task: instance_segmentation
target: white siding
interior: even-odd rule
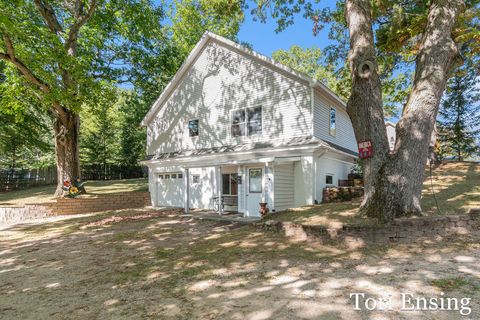
[[[190,183],[189,187],[190,197],[190,208],[201,209],[213,209],[213,205],[212,198],[216,195],[217,191],[217,180],[215,176],[215,167],[204,167],[200,168],[193,168],[189,170],[190,175],[189,179]],[[199,178],[199,183],[193,183],[193,176],[198,174]]]
[[[274,171],[274,201],[275,211],[281,211],[290,208],[294,207],[294,168],[293,163],[279,164],[275,164]]]
[[[328,153],[324,156],[316,159],[317,163],[316,162],[317,167],[316,190],[316,200],[321,203],[323,190],[326,186],[326,175],[333,175],[333,182],[332,186],[338,186],[338,180],[345,180],[347,179],[353,165],[353,163],[349,163],[349,159],[345,157],[331,153]]]
[[[357,145],[352,125],[349,117],[346,111],[339,104],[329,100],[319,91],[315,89],[314,94],[313,128],[313,133],[315,137],[331,142],[340,146],[351,150],[357,153]],[[336,132],[335,136],[330,135],[330,107],[334,107],[336,111]]]
[[[295,207],[303,206],[304,205],[313,204],[313,161],[314,161],[312,156],[305,156],[307,157],[302,157],[301,161],[297,161],[294,165],[294,174],[295,178],[294,185],[294,203]]]
[[[387,123],[386,126],[387,136],[389,144],[389,149],[392,150],[393,150],[395,146],[396,136],[396,127],[393,125],[389,123]]]
[[[253,59],[233,48],[229,48],[211,39],[210,41],[162,107],[147,126],[147,154],[206,148],[224,145],[230,145],[250,141],[270,141],[274,139],[287,139],[292,137],[312,135],[311,91],[308,83],[300,82],[281,72],[275,71],[261,62]],[[234,138],[230,134],[231,111],[240,108],[259,106],[263,106],[263,132],[261,136]],[[188,120],[199,119],[199,137],[189,137]]]

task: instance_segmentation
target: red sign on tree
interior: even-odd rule
[[[358,150],[359,158],[362,159],[366,159],[371,157],[373,153],[373,147],[371,141],[372,140],[367,140],[358,143]]]

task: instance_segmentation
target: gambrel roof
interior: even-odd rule
[[[222,44],[228,48],[234,48],[250,58],[262,62],[270,68],[287,74],[294,78],[307,82],[310,86],[319,90],[334,101],[338,102],[340,106],[346,107],[345,102],[338,97],[335,93],[326,86],[320,82],[277,62],[272,59],[258,53],[223,37],[207,31],[203,35],[192,51],[169,83],[152,106],[140,124],[145,127],[159,110],[170,95],[181,81],[184,75],[190,68],[197,58],[202,52],[203,48],[208,44],[211,39]]]

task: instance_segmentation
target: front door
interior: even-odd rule
[[[246,215],[249,216],[260,217],[259,209],[260,209],[259,203],[262,202],[263,186],[263,168],[259,167],[252,167],[247,169],[247,174],[246,207]]]

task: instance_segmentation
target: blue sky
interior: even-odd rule
[[[316,36],[313,35],[312,29],[313,25],[311,21],[304,19],[301,15],[297,15],[295,19],[295,24],[289,27],[285,30],[279,33],[275,33],[276,23],[273,19],[269,18],[265,24],[258,21],[254,21],[250,14],[250,10],[245,11],[245,20],[241,27],[238,37],[240,41],[248,42],[252,45],[254,50],[260,53],[270,57],[273,52],[279,49],[288,49],[294,44],[305,48],[315,46],[323,49],[332,42],[328,38],[328,29],[324,29]],[[329,5],[332,1],[322,1],[322,7]]]

